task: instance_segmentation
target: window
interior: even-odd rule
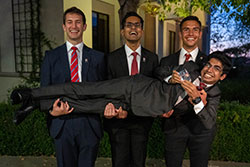
[[[169,54],[171,54],[175,53],[175,41],[176,33],[173,31],[169,31]]]
[[[34,63],[40,61],[41,59],[39,53],[40,52],[39,47],[40,49],[40,37],[39,33],[40,31],[39,10],[39,0],[12,0],[13,25],[15,51],[16,71],[22,73],[39,72],[40,63]]]
[[[93,42],[93,49],[95,49],[105,53],[108,53],[109,51],[109,17],[108,15],[92,11],[92,24],[93,32],[92,36]]]

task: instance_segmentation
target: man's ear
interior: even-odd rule
[[[83,26],[83,30],[84,32],[87,28],[87,24],[84,24]]]
[[[124,29],[121,29],[120,32],[122,36],[123,38],[124,36]]]
[[[62,24],[62,29],[63,27],[64,32],[66,32],[66,28],[65,24]]]
[[[199,39],[202,39],[202,30],[200,30]]]
[[[182,32],[180,30],[179,35],[179,39],[182,39]]]
[[[224,74],[222,75],[221,75],[220,79],[221,81],[225,79],[227,75],[228,74]]]

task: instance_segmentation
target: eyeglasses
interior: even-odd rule
[[[124,27],[131,28],[134,26],[136,28],[141,28],[142,26],[142,24],[140,23],[134,23],[128,22],[124,25],[126,26]]]
[[[208,62],[205,66],[206,67],[209,69],[211,68],[216,72],[222,72],[223,69],[221,69],[223,68],[217,65],[212,65]]]

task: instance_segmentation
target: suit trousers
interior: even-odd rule
[[[151,78],[141,75],[136,75],[132,76],[123,77],[115,79],[98,82],[91,82],[69,83],[44,87],[32,90],[32,95],[35,100],[49,100],[50,105],[43,103],[41,103],[40,110],[48,110],[52,105],[55,99],[61,97],[68,102],[70,106],[74,107],[74,112],[98,113],[102,113],[107,103],[111,102],[123,107],[128,110],[131,109],[135,115],[140,116],[155,116],[160,115],[171,110],[176,101],[178,96],[184,91],[179,85],[169,85],[156,79]]]
[[[129,124],[129,126],[127,122],[127,126],[123,126],[116,130],[112,129],[107,131],[108,132],[111,146],[112,156],[112,166],[115,167],[145,167],[146,154],[147,150],[147,144],[149,132],[149,129],[144,127],[143,125],[139,123],[135,124]],[[129,120],[129,123],[134,122],[131,120]]]
[[[193,133],[187,126],[183,125],[174,130],[173,128],[170,132],[165,132],[165,157],[166,167],[182,167],[182,163],[186,149],[190,150],[189,151],[190,161],[190,167],[207,167],[208,165],[209,153],[211,146],[215,133],[215,126],[211,129],[204,129],[199,133]]]
[[[95,166],[95,161],[98,153],[98,149],[100,140],[100,136],[99,138],[92,129],[91,125],[88,122],[88,117],[83,116],[67,115],[69,116],[62,118],[64,117],[60,118],[68,120],[64,122],[63,128],[60,132],[57,137],[54,138],[55,148],[56,149],[57,165],[59,167],[91,167]]]

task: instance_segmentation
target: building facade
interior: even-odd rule
[[[120,47],[123,43],[120,33],[120,24],[118,12],[120,7],[118,0],[52,0],[8,0],[0,0],[1,4],[0,9],[0,19],[1,21],[0,32],[0,101],[7,101],[8,90],[10,90],[22,82],[22,76],[28,76],[31,71],[35,71],[39,76],[39,68],[33,64],[38,59],[42,59],[43,56],[37,56],[38,52],[43,55],[45,51],[49,49],[46,44],[49,42],[53,48],[65,42],[65,36],[62,28],[63,20],[63,11],[73,6],[80,8],[86,15],[87,29],[84,33],[84,43],[88,46],[107,53]],[[147,14],[141,4],[136,11],[145,19],[144,36],[142,40],[142,44],[146,48],[158,54],[160,58],[176,51],[182,46],[178,36],[179,28],[179,19],[174,18],[164,21],[158,21],[157,17]],[[198,15],[203,25],[203,39],[200,44],[200,48],[207,53],[209,49],[209,26],[207,26],[209,22],[207,15],[201,12],[194,15]],[[42,33],[37,37],[37,30]]]

